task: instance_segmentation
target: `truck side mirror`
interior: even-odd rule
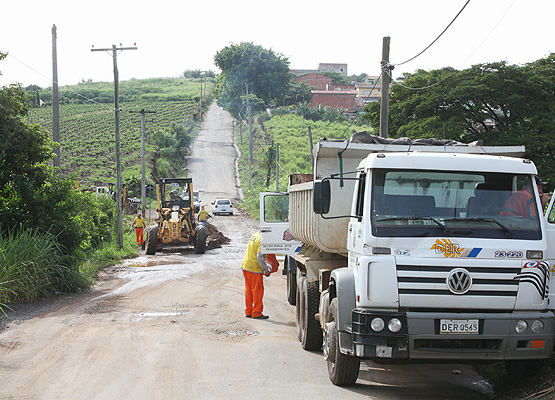
[[[331,199],[331,192],[330,181],[326,179],[319,181],[314,181],[313,196],[313,207],[314,213],[319,214],[327,214],[329,211]]]

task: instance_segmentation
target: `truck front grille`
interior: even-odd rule
[[[509,310],[514,307],[519,286],[519,278],[521,270],[519,263],[502,263],[497,260],[484,260],[482,265],[474,260],[472,264],[466,262],[454,263],[447,262],[443,265],[397,264],[398,292],[401,306],[409,309],[437,307],[468,309],[484,308],[483,302],[472,300],[478,297],[488,297],[488,308]],[[462,293],[455,293],[448,284],[449,274],[456,269],[465,269],[472,279],[468,289]]]

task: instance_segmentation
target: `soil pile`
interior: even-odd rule
[[[213,224],[207,223],[207,242],[206,249],[208,250],[222,247],[222,245],[230,243],[230,239],[221,233]]]

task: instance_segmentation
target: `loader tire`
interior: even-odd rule
[[[157,243],[157,239],[158,225],[153,225],[155,226],[149,226],[147,232],[146,238],[145,253],[148,255],[154,255],[156,252]]]
[[[204,254],[206,249],[206,238],[207,240],[206,228],[201,225],[197,227],[196,235],[194,249],[194,253],[197,254]]]

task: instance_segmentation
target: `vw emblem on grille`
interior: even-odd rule
[[[466,269],[460,268],[455,269],[451,270],[446,280],[447,285],[450,291],[455,294],[464,294],[469,291],[472,285],[472,279],[470,273]]]

